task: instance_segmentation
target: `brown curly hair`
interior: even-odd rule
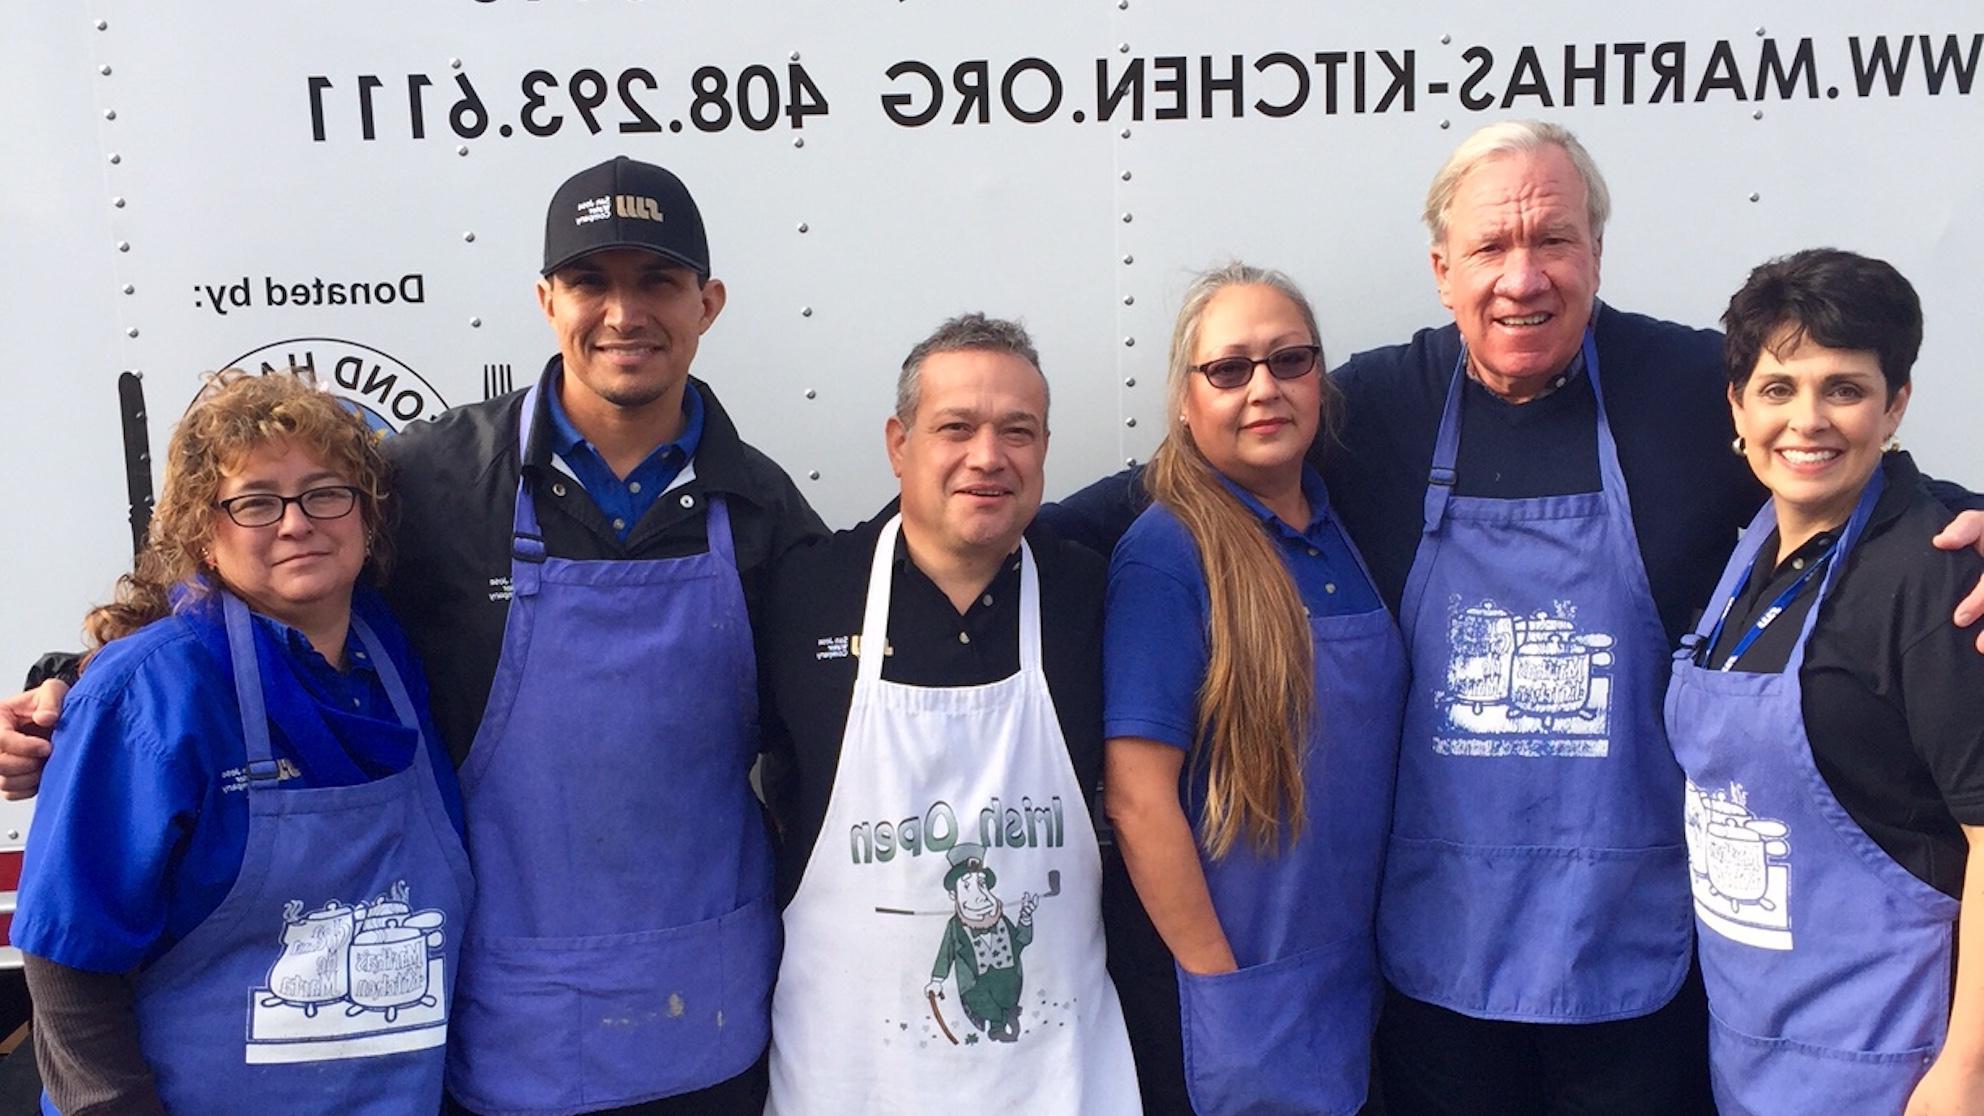
[[[385,516],[389,469],[377,449],[377,437],[356,414],[319,386],[309,371],[294,368],[260,376],[234,368],[208,374],[200,398],[176,426],[167,449],[162,492],[133,571],[119,579],[114,600],[93,610],[83,624],[92,651],[171,613],[170,593],[180,587],[196,596],[205,592],[206,555],[220,512],[215,505],[222,479],[255,451],[277,441],[290,442],[309,452],[360,490],[359,509],[368,541],[368,564],[375,581],[382,581],[392,561]]]

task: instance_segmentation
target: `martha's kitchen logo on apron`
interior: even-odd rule
[[[288,902],[277,938],[279,948],[263,987],[251,991],[246,1059],[251,1064],[293,1063],[372,1056],[437,1047],[446,1042],[445,965],[442,953],[445,917],[441,910],[412,910],[408,885],[400,880],[384,896],[349,906],[334,899],[306,913],[302,900]]]
[[[1755,815],[1750,808],[1750,796],[1742,784],[1733,782],[1724,788],[1706,792],[1690,781],[1686,784],[1684,827],[1695,909],[1704,925],[1727,939],[1764,949],[1787,950],[1794,948],[1788,895],[1791,872],[1790,827],[1782,820]]]
[[[1448,634],[1449,660],[1444,687],[1434,696],[1438,717],[1434,750],[1446,755],[1605,757],[1608,752],[1614,635],[1580,627],[1575,603],[1557,600],[1549,610],[1522,615],[1486,598],[1465,606],[1457,596],[1449,605]]]

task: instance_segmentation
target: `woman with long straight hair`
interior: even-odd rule
[[[1144,478],[1155,502],[1124,536],[1112,559],[1105,636],[1105,803],[1130,879],[1175,963],[1178,1013],[1138,1043],[1145,1078],[1162,1078],[1168,1068],[1150,1065],[1168,1047],[1180,1050],[1190,1103],[1200,1114],[1353,1113],[1365,1103],[1372,1029],[1381,995],[1373,939],[1375,904],[1389,821],[1406,669],[1399,634],[1352,545],[1333,519],[1323,478],[1304,464],[1305,453],[1334,417],[1337,396],[1325,374],[1314,313],[1296,285],[1281,273],[1235,263],[1200,275],[1187,291],[1169,347],[1168,431]],[[1170,973],[1143,974],[1162,986]]]

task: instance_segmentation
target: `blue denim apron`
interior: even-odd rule
[[[1644,571],[1616,446],[1608,423],[1596,345],[1588,329],[1582,349],[1596,403],[1600,492],[1503,500],[1455,495],[1464,352],[1448,392],[1425,503],[1424,533],[1402,598],[1401,617],[1413,669],[1402,740],[1394,825],[1379,916],[1379,946],[1385,977],[1406,996],[1477,1018],[1543,1022],[1595,1022],[1647,1015],[1671,1000],[1689,969],[1691,936],[1680,820],[1671,807],[1681,782],[1659,716],[1669,650]]]
[[[1714,1097],[1725,1116],[1784,1116],[1815,1112],[1898,1114],[1942,1044],[1947,1025],[1957,902],[1892,860],[1846,813],[1815,766],[1803,719],[1800,669],[1814,624],[1885,484],[1877,469],[1843,531],[1789,662],[1781,673],[1746,673],[1696,665],[1692,653],[1717,622],[1713,606],[1675,662],[1665,709],[1672,747],[1687,776],[1684,804],[1702,971],[1711,1010],[1710,1053]],[[1730,602],[1777,523],[1768,503],[1752,523],[1724,573],[1712,602]]]
[[[135,1011],[141,1047],[161,1098],[171,1112],[253,1116],[271,1112],[397,1116],[438,1107],[460,932],[473,892],[466,855],[442,802],[425,745],[417,742],[407,769],[351,787],[280,788],[249,610],[236,596],[220,596],[245,744],[249,824],[241,872],[221,906],[137,977]],[[419,732],[419,719],[396,668],[367,622],[354,614],[351,627],[371,659],[401,724]]]
[[[1265,858],[1241,842],[1219,861],[1200,856],[1214,906],[1240,968],[1210,977],[1178,970],[1188,1092],[1199,1116],[1334,1116],[1358,1112],[1366,1099],[1373,1032],[1382,991],[1376,968],[1374,920],[1389,826],[1407,666],[1400,634],[1389,612],[1382,607],[1359,615],[1310,617],[1315,666],[1315,720],[1304,761],[1308,824],[1300,840]]]
[[[765,1050],[779,935],[768,833],[746,775],[758,749],[754,652],[725,503],[713,498],[707,508],[707,553],[666,560],[576,561],[546,555],[530,487],[520,478],[515,512],[510,605],[504,643],[485,714],[461,774],[471,856],[485,887],[470,919],[448,1068],[448,1089],[460,1102],[488,1116],[577,1113],[624,1106],[708,1087],[748,1069]],[[523,402],[519,445],[528,445],[538,387]]]

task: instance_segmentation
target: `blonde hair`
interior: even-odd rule
[[[1587,192],[1586,205],[1588,222],[1593,240],[1600,243],[1612,210],[1609,190],[1592,157],[1572,132],[1559,125],[1533,120],[1515,120],[1488,124],[1464,139],[1436,174],[1428,190],[1422,215],[1432,246],[1439,247],[1445,240],[1449,211],[1463,179],[1485,162],[1510,155],[1532,153],[1552,145],[1563,150],[1582,180]]]
[[[1227,488],[1195,442],[1182,417],[1204,312],[1215,295],[1231,286],[1265,286],[1283,295],[1298,309],[1317,344],[1320,337],[1312,307],[1292,280],[1280,272],[1236,262],[1199,274],[1187,290],[1170,340],[1167,406],[1173,421],[1144,478],[1152,497],[1180,520],[1197,545],[1210,603],[1207,670],[1197,698],[1197,730],[1204,747],[1193,762],[1205,765],[1208,787],[1199,840],[1212,857],[1223,857],[1242,837],[1258,852],[1276,848],[1284,818],[1297,839],[1306,822],[1303,759],[1314,714],[1314,650],[1300,595],[1275,546],[1257,517]],[[1326,427],[1337,420],[1336,391],[1317,363]]]
[[[256,450],[278,441],[291,443],[307,451],[360,490],[358,505],[369,542],[369,565],[381,580],[391,564],[385,519],[387,467],[365,422],[319,386],[308,372],[292,369],[259,377],[234,368],[209,375],[201,398],[177,424],[167,448],[162,492],[133,571],[119,580],[113,601],[90,612],[83,626],[92,651],[171,613],[170,595],[179,588],[197,596],[205,590],[201,575],[220,511],[215,507],[222,478]]]

